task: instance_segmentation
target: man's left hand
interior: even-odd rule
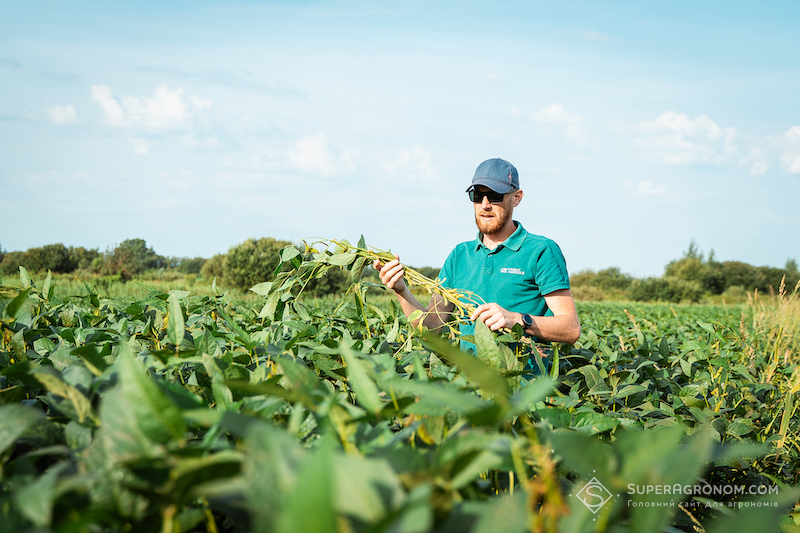
[[[496,303],[487,303],[479,305],[471,316],[471,320],[482,320],[492,331],[496,331],[502,328],[506,328],[510,329],[516,324],[521,323],[521,314],[509,311],[500,306]]]

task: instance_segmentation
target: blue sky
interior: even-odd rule
[[[800,258],[800,35],[798,2],[531,2],[314,1],[298,2],[18,2],[0,1],[0,246],[9,251],[55,243],[106,249],[128,238],[143,238],[161,255],[211,257],[250,237],[359,239],[397,252],[407,264],[439,266],[455,244],[475,237],[472,208],[464,192],[478,163],[500,156],[517,165],[525,198],[514,215],[529,231],[550,237],[560,244],[571,272],[615,266],[636,276],[662,275],[665,263],[679,257],[692,240],[719,259],[782,267],[788,258]]]

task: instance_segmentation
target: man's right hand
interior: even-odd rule
[[[399,260],[399,256],[395,254],[395,259],[384,264],[380,260],[376,259],[373,264],[374,268],[379,271],[379,276],[383,284],[388,288],[393,290],[398,294],[403,293],[406,289],[406,285],[404,279],[404,270],[402,265]]]

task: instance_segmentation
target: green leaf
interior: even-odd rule
[[[70,465],[66,462],[62,462],[51,467],[42,475],[27,485],[13,492],[14,503],[22,515],[39,527],[46,527],[52,522],[53,506],[56,495],[56,484],[59,473]]]
[[[147,374],[142,364],[136,360],[128,344],[124,343],[120,347],[120,352],[115,363],[119,371],[119,377],[121,392],[129,403],[129,407],[135,418],[138,426],[145,435],[156,443],[165,444],[175,440],[182,441],[186,427],[179,409],[171,403]]]
[[[742,437],[754,431],[755,427],[751,419],[747,418],[736,418],[728,424],[727,433],[738,437]]]
[[[29,274],[26,268],[20,265],[19,268],[21,284],[26,289],[30,288],[34,286],[32,282]]]
[[[474,394],[460,389],[452,383],[443,381],[395,380],[388,382],[381,380],[381,387],[385,390],[392,390],[399,395],[409,395],[419,400],[403,409],[403,412],[410,414],[431,415],[445,414],[451,412],[466,414],[474,413],[486,408],[490,405],[487,401],[481,399]]]
[[[259,295],[263,296],[267,296],[271,289],[273,282],[269,281],[270,282],[262,282],[257,284],[249,289],[251,291]]]
[[[52,274],[50,270],[48,270],[47,276],[44,283],[42,290],[43,295],[46,300],[50,300],[52,297],[54,288],[52,284]]]
[[[592,435],[604,432],[616,427],[621,423],[618,419],[610,417],[601,413],[591,412],[579,412],[575,416],[574,428],[580,431],[585,431]]]
[[[94,344],[86,344],[74,349],[69,352],[82,358],[86,366],[91,372],[99,377],[108,366],[104,359],[97,350],[96,345]]]
[[[307,452],[299,446],[295,439],[273,425],[253,418],[246,431],[245,448],[246,452],[243,471],[245,485],[249,489],[244,491],[253,521],[253,531],[263,532],[276,530],[279,517],[286,506],[285,501],[290,493],[295,489],[298,471],[308,456]],[[309,512],[307,507],[303,512]]]
[[[532,409],[535,404],[543,400],[553,389],[555,382],[551,379],[547,377],[541,377],[528,383],[511,398],[511,402],[512,408],[509,412],[506,418],[509,419],[514,417],[525,411]]]
[[[168,298],[168,306],[169,312],[168,316],[167,333],[168,340],[178,349],[183,341],[185,333],[185,326],[183,313],[181,309],[180,303],[176,294],[173,291]]]
[[[300,257],[301,253],[294,245],[290,245],[280,250],[279,254],[282,262],[290,262],[293,258]]]
[[[478,320],[475,323],[475,342],[477,349],[476,354],[478,359],[486,363],[492,368],[496,370],[513,370],[518,361],[511,352],[503,353],[498,345],[496,341],[496,335],[482,321]]]
[[[396,342],[399,332],[399,317],[396,317],[390,330],[386,336],[386,342],[391,343]]]
[[[348,267],[356,260],[357,256],[355,253],[340,253],[325,258],[326,263],[342,267]]]
[[[358,456],[336,454],[333,463],[333,493],[334,505],[337,513],[353,517],[365,523],[375,523],[384,518],[394,509],[400,507],[404,500],[404,492],[399,478],[387,461],[378,459],[369,459]]]
[[[346,365],[346,370],[348,382],[354,391],[357,403],[366,409],[376,414],[383,408],[383,404],[380,398],[378,389],[375,383],[367,374],[362,362],[348,345],[343,344],[341,347],[341,353]]]
[[[52,394],[69,400],[74,408],[78,418],[78,422],[82,424],[88,422],[93,425],[98,423],[98,419],[94,412],[91,404],[88,398],[76,388],[66,383],[59,378],[49,373],[47,368],[39,368],[34,371],[33,375],[37,381],[41,382],[46,389]]]
[[[26,432],[28,428],[45,419],[44,414],[40,411],[33,408],[17,404],[12,404],[8,405],[0,405],[0,456],[7,449],[22,435]]]
[[[245,346],[248,350],[252,349],[255,345],[246,331],[218,306],[217,305],[216,309],[219,315],[223,318],[230,329],[244,342]]]
[[[33,289],[29,287],[21,292],[10,302],[6,305],[5,312],[7,316],[11,318],[15,318],[23,304],[27,302],[29,294]]]
[[[437,336],[426,334],[423,339],[438,355],[454,364],[470,379],[479,385],[479,387],[491,395],[495,396],[498,403],[507,403],[508,381],[485,363],[465,353]]]
[[[355,283],[359,281],[362,275],[366,262],[367,258],[363,256],[359,256],[356,260],[351,270],[351,281]]]
[[[609,388],[601,376],[597,368],[592,363],[579,368],[580,373],[584,375],[589,392],[597,392],[608,391]]]
[[[614,397],[619,399],[648,390],[645,386],[638,384],[630,384],[618,389]]]
[[[330,533],[338,530],[335,511],[333,506],[334,496],[333,462],[334,456],[334,440],[324,438],[322,443],[315,453],[301,465],[293,489],[288,494],[278,521],[277,533]]]

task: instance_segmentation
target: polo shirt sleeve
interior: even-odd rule
[[[553,241],[548,239],[544,243],[536,260],[535,271],[535,279],[540,291],[543,296],[558,290],[570,288],[569,279],[565,259],[558,245]]]

